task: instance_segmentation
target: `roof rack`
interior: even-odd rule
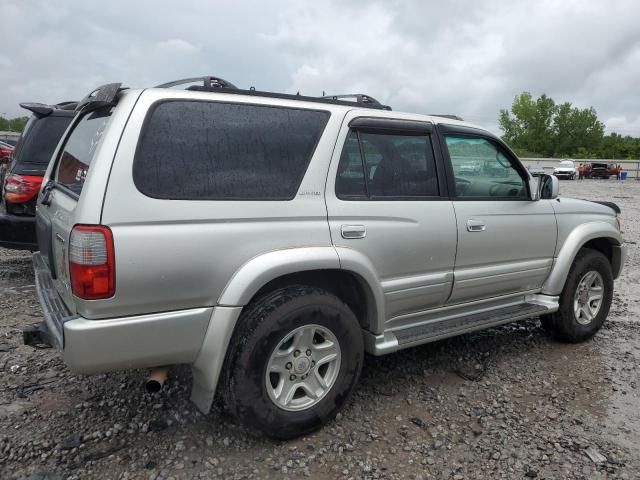
[[[121,88],[121,83],[109,83],[101,86],[91,92],[77,104],[75,110],[78,111],[85,110],[83,111],[94,110],[102,107],[115,105],[118,93],[125,88]]]
[[[197,82],[202,82],[202,87],[213,88],[227,88],[236,89],[237,87],[233,84],[219,77],[209,76],[204,76],[200,77],[196,77],[184,79],[177,80],[161,84],[156,86],[155,88],[169,88],[181,85],[189,84]]]
[[[459,116],[455,115],[447,114],[430,114],[428,115],[438,117],[451,119],[453,120],[464,121],[464,119]]]
[[[195,86],[188,87],[188,90],[196,91],[225,93],[243,95],[293,100],[318,103],[339,105],[384,110],[391,110],[391,107],[383,105],[378,102],[373,102],[373,98],[362,94],[362,97],[367,97],[367,102],[359,100],[352,95],[329,96],[315,97],[300,95],[299,93],[295,94],[288,94],[263,91],[259,91],[252,87],[248,90],[236,88],[213,87]],[[351,101],[345,100],[342,98],[353,98],[357,101]]]

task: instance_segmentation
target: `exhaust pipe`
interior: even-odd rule
[[[152,369],[150,374],[146,382],[145,386],[148,393],[155,393],[159,392],[162,388],[167,378],[167,368],[163,367],[157,367]]]

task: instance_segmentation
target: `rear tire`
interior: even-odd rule
[[[310,433],[330,421],[346,403],[356,384],[362,367],[364,354],[362,333],[358,321],[350,308],[335,296],[321,289],[303,286],[288,286],[269,293],[250,304],[242,314],[228,350],[224,369],[222,398],[227,411],[247,427],[256,429],[274,439],[290,439]]]
[[[575,258],[560,297],[560,307],[558,311],[552,314],[541,316],[541,322],[544,329],[549,331],[561,340],[572,343],[581,342],[591,338],[602,326],[609,312],[613,296],[613,278],[611,266],[607,258],[598,251],[590,249],[582,249]]]

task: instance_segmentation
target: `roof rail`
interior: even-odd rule
[[[337,97],[353,98],[353,95],[339,96],[330,96],[314,97],[297,94],[289,94],[263,91],[259,91],[252,87],[247,90],[237,88],[209,87],[194,85],[187,90],[206,92],[210,92],[232,94],[253,96],[310,102],[325,104],[339,105],[384,110],[391,110],[391,107],[376,102],[350,101]],[[366,97],[371,100],[373,97]]]
[[[324,95],[324,91],[322,98],[326,99],[339,100],[343,100],[352,101],[356,103],[370,104],[377,105],[384,107],[379,101],[372,97],[368,95],[364,94],[351,94],[329,95]],[[354,100],[347,100],[352,99]]]
[[[184,79],[177,80],[165,83],[155,86],[155,88],[169,88],[181,85],[189,84],[197,82],[202,82],[202,86],[208,88],[227,88],[236,89],[237,87],[233,84],[219,77],[209,76],[204,76],[200,77],[196,77]]]
[[[109,83],[101,86],[91,92],[77,104],[75,111],[82,111],[94,110],[102,107],[115,105],[118,93],[125,88],[121,88],[121,83]]]
[[[459,116],[455,115],[447,114],[430,114],[428,115],[438,117],[451,119],[453,120],[464,121],[464,119]]]

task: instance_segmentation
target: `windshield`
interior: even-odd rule
[[[566,168],[572,168],[574,167],[574,163],[571,161],[562,161],[561,163],[560,161],[559,167]]]

